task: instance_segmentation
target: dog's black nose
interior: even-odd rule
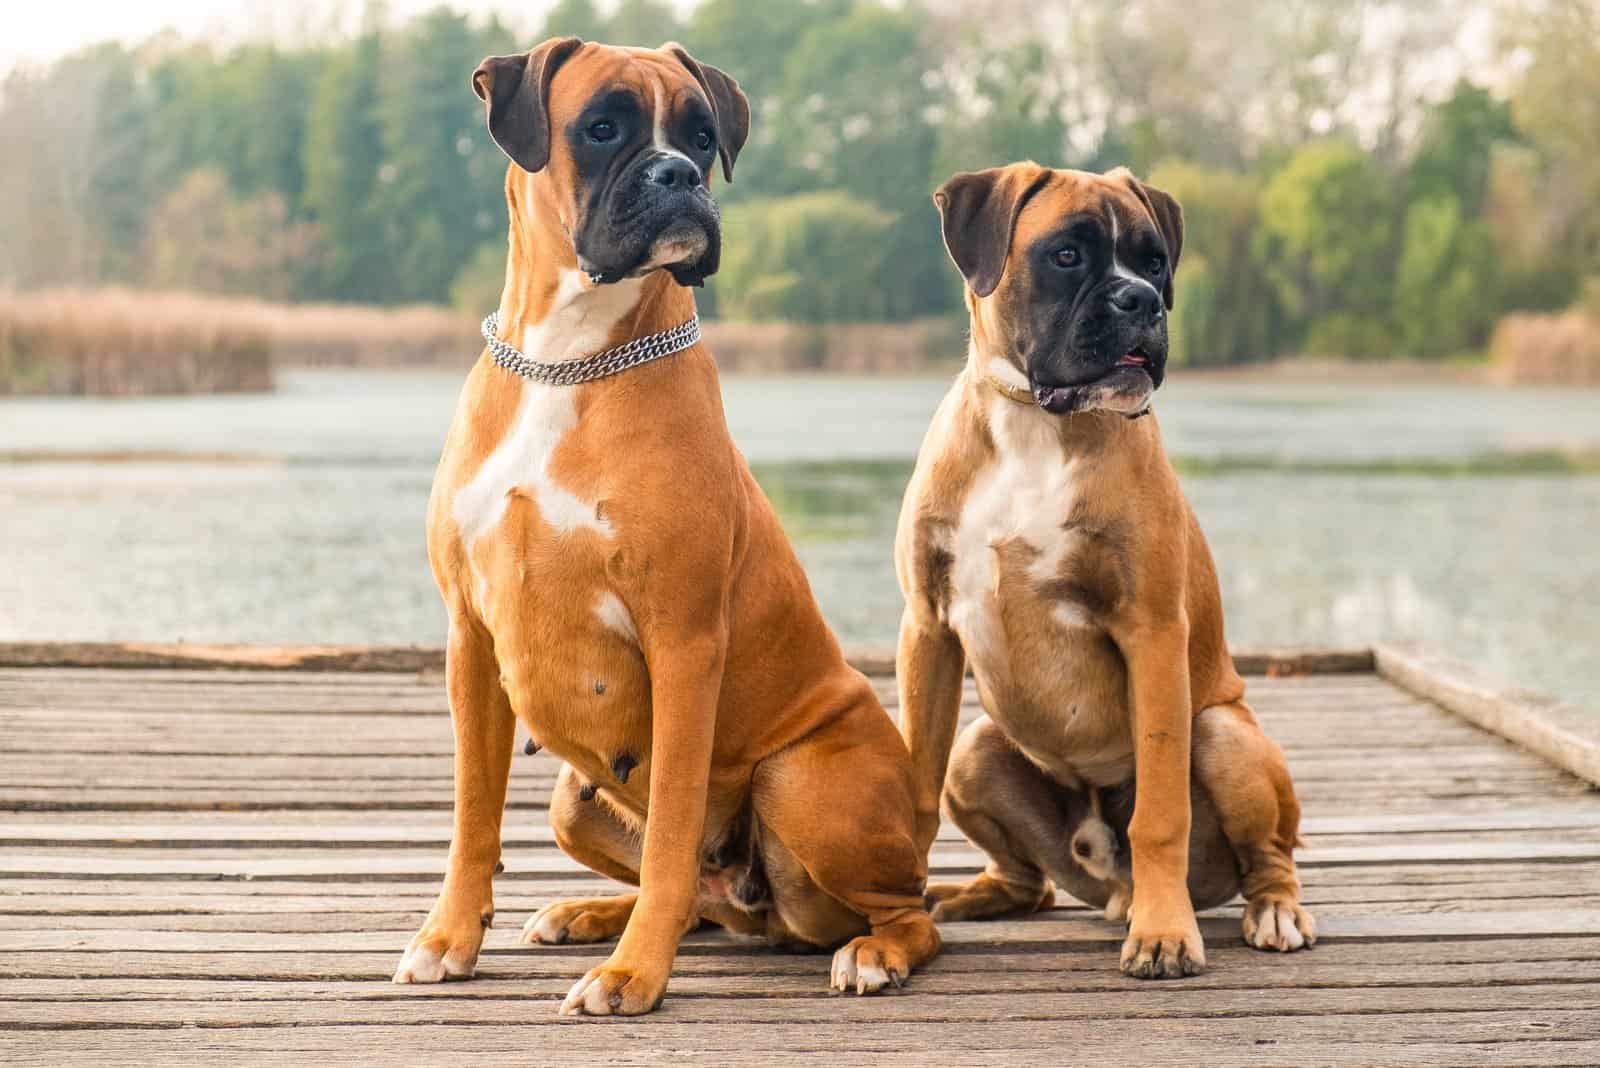
[[[1153,287],[1140,284],[1128,284],[1120,287],[1111,293],[1110,301],[1115,308],[1125,314],[1143,319],[1158,320],[1162,314],[1162,305],[1160,296]]]
[[[646,171],[646,181],[668,188],[691,189],[701,184],[700,172],[693,162],[681,157],[665,156],[650,164]]]

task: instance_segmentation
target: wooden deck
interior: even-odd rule
[[[1285,745],[1306,811],[1305,890],[1324,937],[1314,951],[1280,958],[1242,945],[1236,905],[1203,917],[1211,970],[1192,980],[1140,984],[1116,972],[1120,930],[1071,904],[1026,920],[946,926],[947,952],[900,993],[864,999],[826,994],[826,956],[788,956],[707,932],[686,939],[664,1009],[639,1021],[570,1021],[556,1017],[557,1000],[604,948],[516,946],[521,921],[552,897],[607,888],[555,849],[542,810],[557,765],[545,756],[515,758],[498,912],[474,983],[397,988],[388,976],[436,891],[448,843],[451,732],[435,661],[424,654],[352,661],[331,653],[314,664],[367,670],[283,669],[294,657],[237,662],[256,670],[0,667],[0,1056],[4,1064],[447,1062],[456,1053],[490,1064],[1141,1064],[1173,1059],[1197,1065],[1600,1064],[1600,795],[1580,779],[1378,676],[1370,654],[1292,661],[1246,657],[1242,666],[1279,673],[1249,679],[1262,722]],[[932,858],[936,878],[973,874],[981,858],[947,827]],[[61,656],[57,662],[116,665],[128,658]],[[1282,674],[1318,665],[1348,669],[1334,674]],[[40,663],[14,650],[1,663]]]

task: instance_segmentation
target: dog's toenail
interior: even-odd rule
[[[480,914],[480,922],[482,927],[486,929],[491,928],[494,916],[493,910]]]
[[[494,871],[495,875],[502,874],[505,870],[504,861],[497,861]]]
[[[612,763],[612,770],[618,781],[625,784],[631,772],[637,765],[637,760],[632,754],[622,753],[617,756]]]
[[[594,784],[584,784],[580,789],[578,793],[580,800],[587,801],[593,800],[596,794],[597,789]]]
[[[594,686],[594,692],[598,695],[604,694],[606,691],[606,683],[602,680],[596,680]]]
[[[540,750],[540,746],[530,737],[526,742],[524,748],[524,753],[531,756],[537,754]]]

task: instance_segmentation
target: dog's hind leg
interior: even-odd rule
[[[1024,756],[992,719],[984,715],[965,729],[955,743],[942,798],[944,813],[988,858],[986,870],[970,883],[933,884],[928,893],[935,921],[950,922],[1037,911],[1051,907],[1056,899],[1052,880],[1061,880],[1063,889],[1097,907],[1105,907],[1112,888],[1084,871],[1072,854],[1073,829],[1091,815],[1089,794],[1065,789]]]
[[[626,884],[637,886],[641,843],[639,832],[627,824],[615,810],[586,786],[571,766],[563,763],[551,797],[549,817],[556,842],[566,854],[596,872]],[[525,923],[519,941],[526,943],[554,944],[599,942],[619,937],[632,913],[638,894],[624,894],[560,900],[540,909]]]
[[[586,785],[570,765],[563,764],[551,797],[550,821],[556,842],[566,854],[592,870],[627,885],[638,886],[643,832],[624,819],[598,792]],[[523,926],[519,941],[530,944],[594,943],[619,938],[632,914],[638,894],[620,894],[558,900],[538,910]],[[766,931],[766,921],[725,903],[703,903],[699,916],[741,934],[760,934]]]
[[[874,706],[840,716],[819,733],[764,760],[754,775],[752,801],[765,838],[776,840],[765,851],[776,919],[790,936],[827,947],[850,938],[834,955],[829,986],[869,994],[890,985],[899,987],[941,948],[938,932],[923,903],[927,861],[917,846],[911,775],[905,747],[889,718]]]
[[[1195,719],[1192,746],[1194,774],[1214,804],[1222,829],[1237,856],[1242,877],[1241,891],[1246,900],[1242,926],[1247,943],[1257,948],[1291,952],[1316,942],[1315,921],[1301,903],[1301,887],[1292,853],[1299,840],[1300,808],[1282,751],[1261,729],[1251,710],[1242,702],[1205,708]]]

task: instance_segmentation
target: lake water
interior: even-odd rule
[[[0,640],[107,639],[305,642],[440,643],[444,621],[424,555],[423,506],[461,377],[458,373],[302,371],[282,373],[277,394],[163,399],[0,399],[0,505]],[[1156,402],[1164,433],[1219,563],[1231,640],[1237,645],[1418,640],[1462,656],[1496,675],[1597,709],[1600,705],[1600,391],[1414,385],[1333,387],[1184,380],[1181,369]],[[845,639],[892,640],[901,604],[890,561],[894,521],[911,461],[948,378],[732,378],[724,383],[730,424],[795,541],[828,617]],[[60,456],[129,451],[148,458],[92,463]]]

